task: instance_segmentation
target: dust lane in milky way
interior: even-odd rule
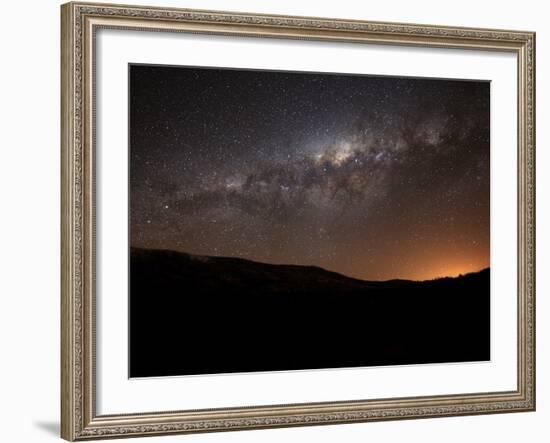
[[[178,250],[195,254],[240,257],[263,262],[314,265],[362,279],[380,280],[398,278],[419,280],[474,271],[489,266],[490,212],[490,130],[490,82],[348,75],[137,65],[130,65],[130,229],[132,246]]]

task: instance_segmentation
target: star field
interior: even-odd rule
[[[489,108],[490,86],[489,82],[178,67],[130,65],[130,229],[132,246],[178,250],[196,254],[241,257],[263,262],[314,265],[362,279],[425,279],[479,270],[489,265],[489,199],[490,181]]]

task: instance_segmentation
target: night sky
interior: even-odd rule
[[[381,280],[399,278],[420,280],[475,271],[490,266],[490,215],[490,86],[487,82],[200,68],[130,65],[130,220],[131,246],[168,249],[203,255],[240,257],[267,263],[314,265],[360,279]]]

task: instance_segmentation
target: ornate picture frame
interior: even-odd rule
[[[535,410],[535,34],[531,32],[372,22],[334,19],[297,17],[71,2],[61,6],[62,29],[61,44],[62,106],[61,123],[62,157],[61,198],[62,202],[61,387],[61,437],[70,441],[93,439],[327,424],[529,411]],[[101,415],[97,413],[96,354],[96,198],[95,189],[98,179],[95,162],[96,126],[95,90],[97,81],[95,69],[96,33],[99,29],[188,33],[210,35],[256,37],[292,40],[303,40],[429,48],[466,49],[512,53],[517,57],[517,253],[517,389],[504,391],[353,400],[302,403],[135,413],[131,410],[118,414]]]

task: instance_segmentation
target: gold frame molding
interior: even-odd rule
[[[68,441],[104,438],[342,423],[527,411],[535,410],[535,34],[531,32],[356,21],[335,19],[298,17],[72,2],[61,6],[61,68],[62,86],[61,109],[62,172],[61,181],[62,218],[61,279],[61,436]],[[97,415],[95,405],[95,289],[94,94],[94,35],[98,28],[198,33],[279,38],[471,49],[511,52],[517,54],[518,82],[518,375],[516,391],[403,398],[398,398],[183,411],[164,411],[141,414]]]

